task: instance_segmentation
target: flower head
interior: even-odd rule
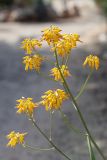
[[[88,64],[91,69],[95,69],[94,68],[97,70],[98,70],[100,65],[100,61],[98,56],[90,55],[88,56],[87,56],[83,64],[83,66],[86,66]]]
[[[40,41],[36,39],[32,39],[26,38],[28,39],[23,40],[21,44],[22,44],[22,47],[21,48],[25,50],[27,54],[32,54],[33,49],[37,49],[35,48],[38,47],[40,48],[42,45]]]
[[[59,69],[57,67],[53,67],[55,68],[51,69],[51,75],[54,76],[55,80],[58,81],[63,81],[61,77]],[[72,75],[70,73],[67,66],[63,65],[60,67],[62,74],[63,72],[63,76],[66,78]]]
[[[7,146],[14,147],[18,144],[23,144],[24,142],[25,135],[28,133],[22,133],[11,131],[13,132],[9,132],[11,133],[6,136],[7,138],[8,140],[9,138],[9,141],[7,145]]]
[[[59,109],[61,106],[63,101],[67,99],[68,99],[68,97],[67,93],[66,93],[62,90],[60,89],[58,89],[54,91],[52,90],[48,90],[47,93],[46,91],[42,97],[43,100],[41,102],[42,105],[44,105],[47,111],[53,109]]]
[[[42,40],[43,40],[47,41],[48,45],[53,44],[59,41],[62,37],[61,32],[60,34],[61,30],[61,29],[56,26],[52,26],[54,25],[50,26],[50,27],[43,30],[42,33],[43,31]]]
[[[17,113],[19,114],[24,113],[32,115],[35,108],[36,106],[37,108],[37,104],[33,102],[33,99],[28,97],[28,98],[21,97],[23,98],[16,100],[18,103],[16,106],[17,110],[18,108]]]
[[[25,68],[26,72],[29,68],[31,70],[35,69],[37,71],[41,70],[40,69],[41,64],[43,60],[43,57],[39,55],[34,55],[32,56],[27,56],[23,57],[23,63],[25,64]]]
[[[58,44],[54,44],[56,45],[51,49],[54,51],[56,50],[59,56],[63,57],[70,53],[71,49],[76,47],[77,45],[77,41],[79,41],[79,35],[77,34],[64,34],[63,33],[62,38],[61,40],[56,43]]]
[[[52,51],[55,51],[56,50],[59,56],[63,57],[70,53],[71,49],[72,49],[72,45],[71,44],[68,40],[63,39],[59,41],[58,41],[56,45],[52,48]]]
[[[79,35],[76,33],[73,34],[63,34],[63,37],[67,42],[68,40],[71,44],[72,48],[75,48],[77,45],[78,40],[80,43],[80,35]]]

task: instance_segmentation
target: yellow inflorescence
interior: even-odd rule
[[[72,46],[70,42],[66,40],[62,39],[64,40],[57,41],[59,42],[55,45],[56,46],[52,48],[52,51],[56,51],[59,56],[63,57],[70,53],[70,52],[72,48]]]
[[[75,48],[77,46],[77,42],[81,42],[80,39],[80,35],[79,35],[75,33],[73,34],[63,34],[63,38],[71,43],[72,48]]]
[[[58,54],[58,55],[63,57],[70,53],[71,49],[76,47],[77,45],[77,41],[81,41],[79,39],[80,36],[77,34],[63,34],[62,37],[64,38],[59,41],[58,41],[57,45],[56,43],[55,45],[52,49],[54,52],[56,50]]]
[[[100,61],[98,56],[90,55],[88,56],[87,56],[83,64],[83,66],[86,66],[88,64],[91,69],[94,69],[94,67],[97,71],[99,69],[100,65]]]
[[[59,109],[61,106],[63,101],[67,99],[68,99],[68,97],[67,93],[66,93],[62,90],[60,89],[58,89],[54,91],[52,90],[48,90],[47,93],[46,91],[42,97],[43,100],[41,102],[42,105],[44,105],[47,111],[53,109]]]
[[[40,48],[42,45],[40,41],[36,39],[30,39],[28,38],[23,41],[22,42],[22,47],[21,48],[25,50],[27,54],[32,54],[33,49],[36,49],[38,46]]]
[[[43,30],[42,33],[43,31],[42,40],[43,40],[47,41],[48,45],[54,44],[58,42],[62,37],[61,32],[60,34],[61,30],[61,29],[56,26],[52,26],[54,25],[50,26],[50,27]]]
[[[9,139],[9,141],[7,145],[8,146],[13,147],[13,148],[18,144],[23,144],[24,142],[25,135],[28,133],[22,133],[11,131],[13,132],[9,132],[11,133],[7,135],[7,139]]]
[[[23,57],[23,63],[25,64],[25,68],[26,72],[29,68],[31,70],[36,69],[34,70],[39,71],[43,60],[43,57],[39,55],[34,55],[32,56],[27,56]]]
[[[23,98],[16,100],[18,103],[16,106],[17,110],[18,108],[17,113],[19,114],[24,113],[31,114],[29,115],[33,114],[33,112],[35,108],[36,106],[37,108],[37,104],[33,102],[33,99],[28,97],[28,98],[21,97]]]
[[[51,75],[54,76],[55,80],[58,81],[63,81],[61,77],[59,69],[57,67],[53,67],[55,68],[51,69]],[[63,65],[60,67],[62,73],[65,78],[66,78],[72,75],[70,73],[67,66]]]

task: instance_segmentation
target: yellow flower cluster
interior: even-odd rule
[[[63,34],[63,36],[64,40],[69,41],[67,42],[71,43],[72,48],[75,48],[77,46],[77,42],[81,42],[80,39],[80,35],[79,35],[75,33],[73,34]]]
[[[17,113],[19,114],[24,113],[32,115],[35,108],[36,106],[37,108],[37,104],[33,102],[33,99],[28,97],[28,98],[21,97],[23,98],[16,100],[18,103],[16,106],[17,110],[18,108]]]
[[[53,67],[55,68],[51,69],[51,74],[55,79],[57,81],[63,81],[61,77],[59,69],[57,67]],[[60,67],[62,73],[65,79],[66,78],[70,76],[72,75],[70,73],[67,66],[63,65]]]
[[[68,99],[68,97],[67,93],[66,93],[62,90],[60,89],[58,89],[54,91],[53,90],[49,90],[46,92],[44,94],[41,98],[43,99],[41,102],[42,105],[46,107],[45,108],[47,111],[53,109],[59,109],[61,106],[63,101],[67,99]]]
[[[41,41],[34,39],[27,38],[21,42],[22,46],[21,48],[25,50],[27,55],[28,54],[31,56],[26,56],[23,58],[23,62],[25,65],[25,70],[27,71],[29,69],[31,70],[36,69],[34,70],[39,71],[43,60],[42,56],[35,54],[35,50],[38,46],[39,49],[42,45],[42,43],[40,43],[44,40],[49,44],[47,45],[52,45],[52,51],[56,51],[59,56],[63,57],[70,53],[71,49],[77,46],[77,41],[81,41],[79,40],[80,36],[77,34],[61,34],[61,30],[62,31],[59,27],[52,25],[50,27],[43,30],[42,32],[43,32],[42,36]],[[35,55],[32,55],[33,54]]]
[[[63,34],[62,38],[63,37],[60,41],[58,41],[56,45],[55,43],[55,46],[51,49],[54,51],[56,51],[59,56],[63,57],[70,53],[71,49],[76,47],[77,45],[77,41],[81,41],[79,39],[80,36],[77,34]]]
[[[13,132],[9,132],[11,133],[7,135],[7,139],[9,139],[9,141],[7,145],[7,146],[14,147],[18,144],[23,144],[24,142],[25,135],[28,133],[22,133],[11,131]]]
[[[43,60],[43,57],[41,55],[37,54],[33,54],[33,50],[35,53],[35,49],[38,47],[39,49],[42,45],[42,44],[39,40],[35,39],[24,39],[26,40],[22,41],[22,47],[26,52],[26,53],[30,55],[28,56],[23,57],[23,63],[25,64],[25,68],[26,72],[29,68],[31,70],[36,69],[34,70],[39,71]]]
[[[53,25],[51,26],[50,27],[43,30],[42,33],[43,31],[42,40],[45,40],[48,44],[49,45],[57,43],[62,37],[61,32],[60,34],[61,30],[61,29],[56,26]]]
[[[83,66],[86,66],[88,63],[88,66],[92,69],[96,68],[94,69],[98,70],[100,66],[100,61],[98,56],[90,55],[88,56],[87,56],[83,64]]]
[[[36,39],[30,39],[28,38],[23,41],[22,42],[22,47],[21,48],[25,50],[27,54],[32,54],[33,49],[37,49],[35,48],[38,47],[40,48],[42,45],[40,41]]]
[[[28,69],[33,70],[31,69],[36,69],[34,70],[39,71],[43,60],[43,57],[39,55],[35,54],[37,55],[29,56],[27,56],[23,57],[23,62],[25,65],[25,70],[28,71]]]
[[[33,70],[39,71],[41,66],[41,64],[44,59],[45,58],[34,51],[38,48],[41,48],[42,44],[42,41],[46,41],[51,48],[51,50],[55,52],[56,63],[57,67],[52,68],[50,72],[51,72],[51,76],[53,76],[56,81],[58,81],[62,82],[65,89],[65,91],[61,89],[51,90],[46,91],[41,97],[41,101],[37,103],[34,102],[32,98],[28,97],[28,98],[21,97],[23,98],[16,100],[17,104],[16,103],[17,112],[18,114],[25,113],[42,134],[44,135],[37,125],[36,126],[36,122],[34,119],[34,109],[38,107],[40,106],[38,105],[43,105],[47,112],[48,111],[53,110],[57,110],[61,108],[61,106],[65,100],[69,99],[70,93],[69,91],[69,94],[66,93],[66,89],[70,91],[68,87],[69,87],[66,82],[65,78],[67,78],[72,75],[70,73],[67,65],[69,56],[68,55],[70,54],[71,50],[77,46],[77,42],[81,42],[80,40],[80,36],[77,34],[61,34],[61,29],[56,26],[53,26],[53,25],[48,28],[47,28],[41,32],[43,32],[41,40],[33,39],[28,38],[23,41],[22,42],[22,46],[21,48],[25,50],[26,54],[26,55],[23,59],[23,63],[25,66],[25,70],[28,71],[28,69]],[[13,131],[6,136],[9,141],[7,145],[7,146],[12,147],[14,148],[17,144],[21,144],[25,147],[25,137],[27,133],[21,133]],[[83,64],[83,66],[89,65],[88,66],[92,69],[96,68],[94,69],[98,70],[100,65],[100,61],[98,57],[93,55],[89,55],[85,60]],[[83,91],[86,86],[87,80],[86,81],[83,87],[80,91],[78,95],[76,97],[79,97]],[[73,97],[71,94],[71,99],[72,101]],[[61,59],[61,63],[60,62],[59,58]],[[60,64],[62,64],[64,65],[60,65]],[[63,78],[62,76],[63,73]],[[89,80],[89,75],[88,78]],[[75,97],[73,98],[76,99]]]

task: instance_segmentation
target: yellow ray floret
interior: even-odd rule
[[[42,45],[40,41],[36,39],[32,39],[26,38],[28,39],[23,40],[21,44],[22,44],[22,47],[21,48],[25,50],[27,54],[32,54],[33,49],[40,48]]]
[[[45,40],[48,44],[49,45],[53,44],[59,41],[62,37],[61,32],[60,34],[61,30],[61,29],[56,26],[53,25],[51,26],[50,27],[43,30],[42,33],[43,31],[42,40]]]
[[[63,81],[61,77],[59,69],[57,67],[53,67],[55,68],[51,69],[51,74],[55,79],[57,81]],[[70,73],[67,66],[63,65],[60,67],[60,69],[64,77],[66,78],[72,75]]]
[[[11,132],[9,132],[11,133],[6,136],[7,138],[8,140],[9,138],[9,141],[7,145],[7,146],[15,148],[14,147],[18,144],[23,144],[24,142],[25,135],[28,133],[21,133],[13,131]]]
[[[87,56],[83,64],[83,66],[89,65],[88,66],[92,69],[94,69],[94,67],[97,71],[99,69],[100,65],[100,60],[98,56],[90,55],[88,56]]]
[[[36,106],[37,108],[37,104],[33,102],[33,99],[29,97],[27,98],[22,97],[22,98],[15,101],[19,103],[16,105],[17,110],[18,108],[17,113],[19,114],[24,113],[31,114],[29,115],[33,114],[33,112],[35,108]]]
[[[58,54],[58,55],[63,57],[70,53],[73,47],[74,49],[77,45],[77,41],[81,41],[79,39],[80,36],[77,34],[63,34],[63,39],[61,39],[61,40],[56,43],[58,44],[54,44],[56,45],[51,49],[54,51],[56,50]]]
[[[56,89],[58,90],[49,90],[46,92],[44,94],[41,98],[43,99],[41,102],[42,105],[44,105],[47,111],[53,109],[59,109],[61,106],[64,100],[68,99],[68,97],[67,93],[60,89]]]
[[[37,71],[39,71],[43,60],[43,57],[39,55],[34,55],[32,56],[27,56],[23,57],[23,62],[25,65],[25,70],[28,71],[28,69],[33,70],[33,69]]]

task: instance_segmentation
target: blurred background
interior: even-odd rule
[[[96,141],[106,156],[107,156],[107,0],[0,0],[0,159],[11,160],[51,160],[59,160],[64,158],[60,155],[52,151],[48,152],[37,152],[25,150],[19,146],[14,149],[6,148],[7,139],[4,137],[12,130],[23,132],[29,132],[27,139],[29,145],[47,147],[48,143],[44,139],[31,125],[25,116],[21,115],[15,115],[16,109],[15,110],[16,100],[23,96],[26,97],[33,97],[35,101],[40,100],[40,96],[49,89],[53,89],[58,87],[63,88],[59,84],[45,79],[33,71],[26,73],[24,69],[24,65],[22,63],[22,57],[24,56],[24,52],[20,48],[20,44],[23,39],[27,37],[32,37],[39,38],[41,34],[41,30],[54,24],[61,28],[65,33],[76,33],[80,34],[82,43],[75,49],[73,51],[70,61],[70,68],[72,75],[71,79],[68,82],[74,95],[76,95],[88,74],[89,70],[81,66],[86,56],[92,53],[98,55],[101,60],[101,66],[99,71],[95,71],[92,78],[89,83],[85,92],[78,101],[80,108],[84,115],[90,130],[95,138]],[[88,160],[89,158],[88,150],[86,142],[80,137],[68,129],[64,124],[59,113],[55,112],[53,119],[53,138],[56,144],[70,156],[75,160]],[[39,125],[49,135],[49,113],[46,113],[42,106],[35,114]],[[67,114],[71,122],[82,129],[82,126],[78,117],[70,103],[66,102],[63,107],[64,112]],[[46,55],[50,58],[50,61],[54,61],[54,58],[46,44],[40,51],[41,54]],[[42,72],[49,74],[49,70],[54,66],[47,61],[42,64]],[[96,150],[94,150],[98,159],[101,159]]]

